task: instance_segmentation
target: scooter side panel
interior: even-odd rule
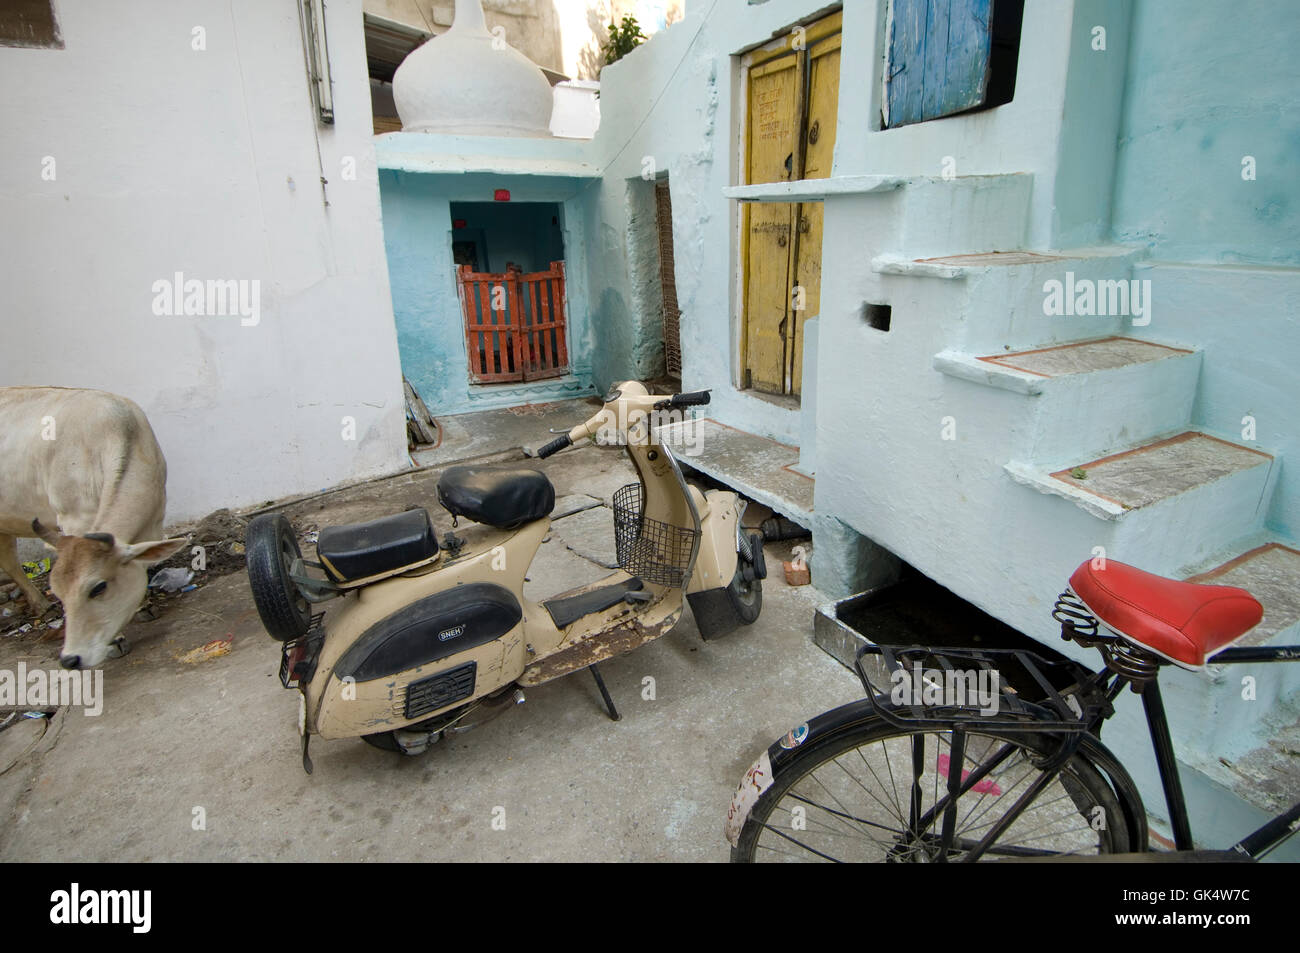
[[[395,677],[347,683],[333,673],[346,652],[373,626],[423,598],[463,585],[490,583],[521,595],[524,575],[551,522],[545,518],[511,532],[475,530],[466,533],[472,540],[460,557],[427,574],[389,578],[345,597],[342,607],[329,610],[325,618],[326,637],[312,682],[305,686],[307,729],[326,738],[349,737],[413,724],[437,714],[436,710],[408,720],[394,713],[395,698],[411,682],[470,660],[478,665],[473,695],[454,704],[463,704],[513,682],[524,669],[525,648],[522,622],[500,639],[430,664],[416,667]]]
[[[421,598],[377,623],[355,640],[334,667],[334,675],[364,681],[391,676],[416,667],[429,665],[454,657],[471,648],[502,637],[522,621],[523,611],[519,602],[507,588],[491,583],[478,582],[459,586]]]
[[[352,737],[405,727],[429,719],[514,682],[522,669],[523,653],[522,625],[518,625],[503,637],[430,664],[416,667],[393,676],[365,681],[352,682],[330,674],[313,730],[324,739]],[[473,685],[469,694],[439,708],[419,712],[415,717],[406,717],[407,690],[411,684],[460,667],[472,662],[475,666]]]

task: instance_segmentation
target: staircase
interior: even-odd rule
[[[880,253],[870,263],[876,275],[918,280],[930,287],[904,290],[935,319],[946,319],[943,346],[932,356],[932,367],[947,377],[1005,393],[998,399],[968,399],[951,390],[954,406],[981,408],[978,424],[1008,479],[1028,492],[1053,498],[1048,510],[1027,500],[1016,508],[1040,521],[1056,512],[1060,548],[1079,555],[1104,554],[1161,574],[1247,588],[1264,603],[1265,619],[1241,644],[1300,644],[1300,548],[1270,535],[1266,521],[1281,465],[1277,455],[1238,434],[1208,433],[1194,419],[1204,356],[1192,341],[1165,340],[1161,331],[1178,325],[1171,315],[1150,324],[1121,314],[1047,314],[1045,283],[1127,280],[1141,253],[1125,246],[1058,251],[991,251],[924,257]],[[1300,665],[1210,666],[1203,674],[1171,669],[1163,681],[1181,761],[1266,810],[1300,787],[1300,757],[1281,739],[1295,734],[1300,694]],[[1092,519],[1069,516],[1076,507]]]

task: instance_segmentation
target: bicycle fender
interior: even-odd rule
[[[806,745],[832,736],[849,727],[855,727],[865,721],[879,718],[869,699],[864,698],[824,713],[792,729],[765,749],[745,774],[733,795],[727,814],[724,829],[725,836],[732,847],[737,847],[740,833],[759,798],[771,787],[777,776],[800,749]]]
[[[1119,759],[1095,735],[1087,734],[1079,749],[1102,774],[1105,780],[1109,782],[1125,813],[1125,820],[1129,834],[1131,852],[1144,852],[1149,850],[1149,829],[1147,813],[1137,786]]]

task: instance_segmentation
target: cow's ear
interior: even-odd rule
[[[60,535],[57,531],[43,526],[40,522],[38,518],[34,518],[31,525],[34,535],[42,540],[51,546],[57,546]]]
[[[157,541],[141,542],[119,547],[120,558],[123,563],[139,560],[149,564],[155,563],[167,558],[179,550],[191,540],[188,536]]]

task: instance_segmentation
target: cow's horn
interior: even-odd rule
[[[109,533],[87,533],[85,538],[101,542],[111,547],[115,547],[115,539],[113,535]]]

